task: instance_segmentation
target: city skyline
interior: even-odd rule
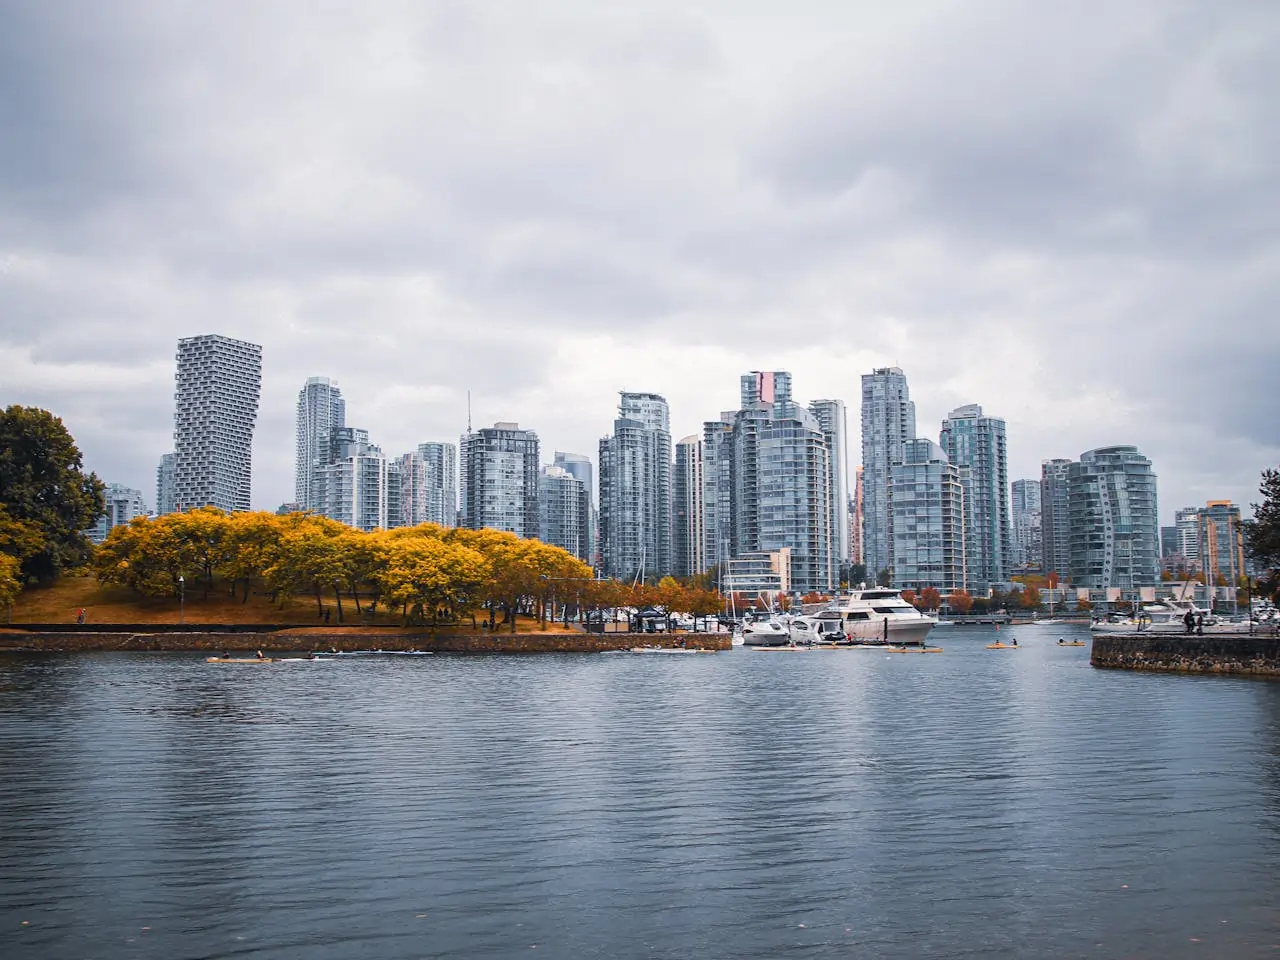
[[[302,401],[309,391],[319,384],[332,388],[338,407],[345,412],[346,399],[338,388],[338,378],[312,374],[305,377],[301,390],[296,393],[293,400],[295,410],[291,425],[292,441],[296,449],[301,442],[299,432],[302,415]],[[141,472],[147,477],[136,486],[99,472],[104,481],[142,490],[147,503],[151,503],[151,496],[155,496],[154,510],[160,511],[162,504],[157,489],[157,468],[153,465]],[[270,496],[260,497],[258,491],[256,458],[251,473],[253,486],[252,509],[273,511],[282,505],[298,501],[286,493],[278,500]],[[849,476],[861,470],[864,465],[857,461],[861,447],[861,412],[862,402],[860,399],[852,414],[853,423],[848,426],[849,436],[858,438],[850,453]],[[376,446],[389,450],[390,446],[375,442],[382,433],[403,434],[403,428],[398,430],[387,424],[378,424],[364,431]],[[1242,515],[1247,519],[1251,513],[1249,500],[1238,500],[1231,497],[1210,495],[1199,501],[1190,501],[1194,504],[1207,503],[1217,500],[1226,500],[1236,504],[1242,511]],[[1035,468],[1026,476],[1041,480],[1044,464],[1069,461],[1079,457],[1078,453],[1073,455],[1048,457],[1038,462]],[[1158,519],[1162,526],[1170,525],[1164,520],[1175,521],[1175,508],[1164,496],[1165,509]],[[295,452],[294,459],[290,467],[288,482],[296,487],[300,481],[298,471],[300,452]],[[573,458],[579,458],[586,467],[589,474],[598,470],[598,451],[595,459],[577,454],[567,455]],[[260,356],[257,375],[260,385],[266,382],[269,359]],[[550,452],[541,454],[545,466],[553,465],[564,466],[560,459],[563,455],[557,449],[552,460]],[[1007,481],[1004,485],[1007,497],[1012,496],[1012,486],[1018,477],[1010,466],[1006,472]],[[436,447],[448,445],[448,441],[426,441],[409,444],[411,450],[416,450],[420,447]],[[895,374],[905,375],[909,373],[898,368],[878,368],[873,371],[865,371],[865,375],[876,375],[891,371]],[[230,339],[221,334],[194,334],[191,338],[214,337],[225,341]],[[1008,463],[1012,464],[1015,460],[1012,454],[1017,445],[1010,442]],[[945,424],[959,411],[954,410],[939,419]],[[831,401],[815,401],[811,403],[844,403],[840,397]],[[909,402],[913,408],[917,406],[915,393],[911,393]],[[261,423],[264,413],[260,408],[257,412],[257,422]],[[981,408],[981,403],[969,403],[961,406]],[[386,453],[388,461],[396,460],[400,456]],[[253,449],[257,450],[259,442],[255,433]],[[634,394],[636,391],[617,391],[622,394]],[[598,494],[598,488],[593,490],[589,487],[589,492]],[[95,469],[92,464],[86,463],[87,469]],[[1101,444],[1102,448],[1119,444]],[[853,488],[851,483],[848,490],[852,497]],[[568,446],[565,444],[553,443],[552,446]],[[1161,483],[1163,489],[1166,482],[1162,476]],[[157,462],[170,454],[166,453],[159,458]],[[668,414],[673,421],[675,417],[672,412]],[[131,476],[138,471],[132,469],[129,474]],[[788,380],[792,379],[792,374],[787,372]],[[464,428],[458,436],[467,433]],[[1012,557],[1012,544],[1008,555]],[[674,462],[674,440],[672,450]],[[1010,535],[1012,538],[1012,528],[1010,524]],[[1015,458],[1019,461],[1026,458]]]
[[[651,390],[670,401],[673,437],[687,436],[734,402],[733,381],[744,370],[792,370],[796,396],[842,399],[850,410],[849,449],[859,450],[858,375],[896,365],[910,377],[921,426],[975,402],[1007,419],[1010,477],[1035,477],[1041,461],[1114,444],[1136,444],[1161,475],[1162,524],[1175,504],[1256,501],[1259,471],[1280,461],[1270,391],[1280,347],[1269,332],[1278,296],[1270,245],[1280,223],[1267,84],[1279,11],[1265,5],[1112,5],[1100,30],[1097,9],[993,4],[789,4],[785,12],[710,0],[694,8],[661,2],[631,11],[570,2],[496,15],[481,8],[313,8],[284,4],[213,10],[140,2],[123,10],[90,4],[70,19],[48,5],[18,4],[7,21],[6,93],[14,105],[10,160],[0,171],[0,360],[6,371],[0,401],[46,407],[62,417],[100,476],[147,492],[168,441],[173,339],[213,331],[264,346],[263,386],[254,444],[253,506],[269,509],[292,499],[294,398],[309,375],[339,379],[354,423],[367,424],[389,452],[456,438],[466,426],[469,391],[475,423],[517,420],[534,425],[550,447],[593,452],[618,390]],[[244,56],[244,36],[288,56]]]

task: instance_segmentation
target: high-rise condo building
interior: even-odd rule
[[[1234,588],[1245,574],[1245,565],[1240,508],[1228,500],[1208,501],[1207,506],[1197,511],[1198,533],[1197,538],[1202,569],[1208,585],[1220,585]]]
[[[90,541],[96,544],[102,543],[114,527],[127,524],[134,518],[147,515],[147,508],[141,491],[115,483],[108,483],[104,493],[105,510],[94,526],[84,532]]]
[[[673,498],[673,569],[677,576],[690,577],[704,572],[710,565],[706,562],[703,499],[703,444],[697,435],[689,435],[676,444],[672,484]]]
[[[893,569],[893,516],[890,503],[890,480],[892,463],[903,462],[903,443],[916,437],[915,404],[910,400],[906,376],[900,368],[887,366],[862,376],[862,404],[861,408],[863,485],[864,494],[863,551],[869,580],[875,580],[882,571]]]
[[[1043,560],[1042,552],[1041,503],[1041,481],[1033,479],[1020,479],[1012,483],[1012,506],[1013,548],[1012,565],[1016,568],[1040,568]]]
[[[315,470],[315,495],[323,497],[323,515],[365,532],[397,525],[392,518],[388,461],[377,445],[370,443],[368,432],[362,429],[343,426],[331,432],[326,462]],[[394,500],[400,496],[398,487]]]
[[[814,400],[809,405],[809,410],[819,422],[828,448],[829,470],[829,510],[832,535],[832,561],[837,570],[850,562],[851,554],[848,460],[847,415],[843,400]]]
[[[424,520],[448,528],[458,527],[458,448],[453,443],[439,442],[420,443],[416,453],[426,465],[426,496]]]
[[[707,567],[717,567],[723,575],[724,566],[733,556],[733,473],[734,469],[733,436],[736,411],[722,412],[719,420],[703,422],[702,467],[703,487],[702,500],[703,558]]]
[[[209,505],[228,511],[250,510],[253,435],[261,387],[261,346],[218,335],[202,335],[178,341],[174,426],[174,498],[177,511]]]
[[[166,453],[161,457],[157,470],[157,505],[156,512],[159,517],[176,511],[176,498],[174,484],[174,475],[176,464],[176,455],[172,453]]]
[[[1003,418],[984,416],[981,405],[969,404],[953,410],[943,422],[939,442],[951,465],[970,470],[970,484],[966,507],[966,518],[968,522],[967,573],[970,588],[985,594],[991,585],[1007,581],[1010,575],[1011,533],[1008,492],[1006,427]]]
[[[613,435],[600,440],[600,554],[604,574],[621,579],[646,578],[668,574],[672,569],[671,538],[671,442],[667,401],[657,394],[622,392]]]
[[[830,515],[830,465],[826,438],[816,416],[792,400],[790,375],[782,371],[754,372],[741,377],[741,410],[724,414],[721,422],[705,424],[703,449],[704,533],[708,564],[789,549],[791,589],[801,592],[830,591],[835,586]]]
[[[459,456],[461,505],[460,510],[460,526],[473,529],[488,528],[512,532],[521,537],[536,538],[539,532],[538,481],[540,466],[539,440],[535,431],[522,429],[515,422],[497,422],[494,426],[468,432],[462,435]]]
[[[587,534],[588,552],[584,560],[595,567],[598,563],[598,515],[596,505],[596,487],[594,465],[588,456],[572,452],[554,451],[553,464],[565,470],[582,482],[590,502],[589,524]]]
[[[919,590],[931,587],[944,594],[967,589],[966,570],[965,469],[952,464],[940,446],[925,438],[904,440],[902,460],[892,466],[890,499],[894,515],[893,524],[894,588]]]
[[[1068,512],[1071,582],[1078,587],[1103,588],[1134,588],[1155,583],[1159,568],[1159,550],[1156,478],[1149,460],[1133,446],[1111,446],[1088,451],[1068,467]]]
[[[1041,496],[1041,525],[1043,568],[1045,575],[1056,574],[1060,580],[1065,581],[1070,577],[1070,533],[1068,473],[1072,460],[1059,458],[1042,461]]]
[[[330,439],[334,430],[345,427],[345,402],[336,381],[326,377],[309,377],[298,394],[296,410],[295,449],[295,502],[305,509],[323,513],[322,494],[318,487],[317,471],[328,462]]]
[[[539,478],[540,541],[563,549],[585,562],[589,555],[589,527],[591,511],[590,496],[584,483],[564,468],[554,465],[542,467]]]
[[[863,543],[864,510],[863,503],[864,492],[863,481],[863,468],[860,464],[855,471],[855,480],[853,497],[850,502],[850,557],[853,564],[865,564],[865,557]],[[851,588],[858,585],[850,583]]]
[[[1200,541],[1199,508],[1189,506],[1175,510],[1175,524],[1177,545],[1176,550],[1178,555],[1175,567],[1189,573],[1202,571]]]

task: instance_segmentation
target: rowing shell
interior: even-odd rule
[[[236,664],[269,663],[278,662],[273,658],[231,658],[209,657],[205,661],[209,663]]]

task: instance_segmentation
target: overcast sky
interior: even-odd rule
[[[155,463],[171,447],[174,355],[178,337],[217,332],[264,345],[263,395],[255,443],[253,503],[267,509],[293,498],[294,402],[307,375],[338,378],[349,415],[393,456],[427,440],[458,440],[470,389],[475,424],[514,419],[540,433],[546,462],[557,448],[596,456],[624,388],[665,394],[676,440],[736,405],[741,372],[790,369],[797,399],[843,398],[849,406],[853,467],[858,463],[860,375],[891,364],[907,372],[923,437],[954,407],[974,401],[1008,422],[1011,479],[1039,475],[1039,461],[1116,443],[1137,444],[1158,472],[1161,514],[1208,499],[1256,500],[1259,471],[1280,462],[1280,189],[1280,6],[1272,2],[753,2],[262,2],[0,2],[0,402],[45,406],[64,418],[94,471],[155,496]]]

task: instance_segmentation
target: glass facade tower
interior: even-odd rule
[[[1004,419],[984,415],[981,405],[969,404],[953,410],[943,422],[940,434],[940,444],[951,464],[970,471],[969,496],[966,505],[968,528],[967,561],[969,589],[983,593],[993,584],[1007,581],[1010,575],[1011,533],[1008,493],[1006,428]]]
[[[882,570],[893,570],[893,517],[890,501],[891,468],[894,463],[903,461],[903,443],[916,437],[915,404],[910,400],[906,376],[900,368],[887,366],[862,376],[861,426],[862,430],[863,504],[864,513],[862,547],[869,580],[875,580]]]

